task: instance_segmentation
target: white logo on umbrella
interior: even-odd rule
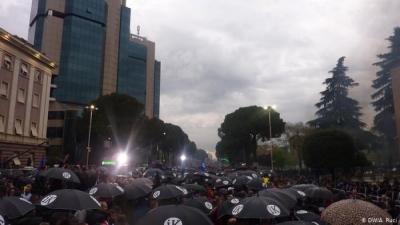
[[[132,176],[132,175],[133,174],[131,170],[128,174]]]
[[[297,191],[300,195],[305,196],[306,196],[304,192],[300,191]]]
[[[64,172],[62,175],[63,177],[67,179],[71,178],[71,174],[67,172]]]
[[[182,221],[178,218],[174,217],[170,217],[172,218],[168,218],[164,223],[164,225],[183,225]]]
[[[257,178],[257,174],[253,173],[252,176],[252,177]]]
[[[90,195],[92,195],[97,192],[98,188],[92,188],[89,192]]]
[[[239,203],[239,199],[234,198],[234,199],[231,200],[231,203],[235,204]]]
[[[248,176],[246,177],[250,180],[254,179],[250,176]]]
[[[307,211],[303,210],[300,210],[295,212],[298,214],[307,214]]]
[[[40,204],[43,205],[48,205],[55,201],[57,198],[57,196],[55,195],[49,195],[42,199]]]
[[[318,223],[313,221],[312,223],[311,221],[312,224],[319,225]]]
[[[160,193],[160,191],[157,191],[153,193],[153,198],[155,198],[159,197]]]
[[[236,179],[234,179],[232,183],[235,184],[236,183]]]
[[[123,193],[124,192],[123,188],[117,185],[118,186],[116,186],[118,190],[119,190]]]
[[[173,176],[176,177],[176,173],[173,173]]]
[[[217,179],[216,182],[220,182],[221,180],[222,179]]]
[[[229,182],[225,180],[224,182],[223,180],[223,184],[226,185],[229,183]]]
[[[205,205],[207,209],[212,209],[212,204],[209,202],[205,202]]]
[[[183,189],[178,186],[175,186],[177,189],[183,192]]]
[[[243,205],[238,205],[234,207],[232,211],[232,215],[236,215],[240,213],[243,209]]]
[[[205,176],[209,176],[209,174],[208,173],[204,173]]]
[[[4,218],[0,215],[0,225],[4,225],[5,223],[5,222]]]
[[[33,204],[31,202],[23,198],[19,198],[20,200],[30,204]]]
[[[281,212],[279,207],[274,205],[268,205],[267,208],[268,212],[272,215],[276,216],[280,215]]]
[[[96,201],[98,200],[96,199],[92,196],[90,196],[96,203],[97,204],[100,206],[101,206],[100,202]]]

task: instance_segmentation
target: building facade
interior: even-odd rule
[[[0,28],[0,107],[0,157],[4,161],[18,155],[26,150],[33,149],[15,158],[10,162],[9,166],[38,166],[47,146],[47,119],[51,86],[52,70],[56,68],[56,64],[47,57],[34,49],[31,45],[21,38],[12,35]]]
[[[69,154],[73,157],[79,157],[82,145],[78,141],[75,133],[74,122],[89,103],[102,95],[114,93],[127,94],[135,98],[145,106],[145,113],[149,118],[159,117],[160,103],[160,75],[161,63],[155,60],[155,43],[144,38],[130,33],[130,8],[126,7],[126,1],[118,0],[32,0],[29,35],[28,40],[36,49],[55,61],[60,67],[53,70],[53,74],[48,129],[48,136],[51,142],[52,148]]]

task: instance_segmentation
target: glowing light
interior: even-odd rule
[[[123,165],[127,163],[128,159],[128,158],[126,154],[127,153],[122,152],[118,154],[117,159],[118,164]]]
[[[183,155],[179,158],[183,161],[187,160],[186,159],[186,156],[184,155]]]

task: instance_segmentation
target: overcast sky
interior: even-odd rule
[[[219,140],[217,130],[226,115],[241,107],[255,105],[259,106],[276,105],[282,119],[287,122],[306,122],[314,118],[317,108],[313,105],[318,102],[320,97],[319,93],[326,88],[321,83],[329,76],[328,71],[335,67],[339,57],[346,56],[345,65],[349,67],[348,75],[361,85],[351,90],[351,96],[360,102],[364,114],[363,121],[370,126],[375,113],[370,105],[372,91],[371,87],[377,68],[371,64],[378,61],[376,54],[387,52],[388,43],[385,39],[393,34],[393,28],[400,25],[400,1],[396,0],[251,0],[127,0],[128,7],[132,8],[131,23],[131,33],[137,33],[137,25],[141,26],[140,35],[156,43],[156,59],[162,62],[160,118],[165,122],[180,126],[199,147],[212,152]],[[1,0],[0,9],[0,26],[9,32],[27,39],[31,0]]]

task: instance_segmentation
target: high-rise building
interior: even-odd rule
[[[37,167],[45,153],[46,142],[47,118],[49,103],[52,69],[56,68],[56,64],[47,57],[41,54],[23,39],[12,35],[0,28],[0,136],[0,157],[3,162],[10,160],[7,166],[33,166]]]
[[[145,106],[145,114],[150,118],[159,116],[160,94],[160,62],[155,60],[155,43],[144,38],[130,33],[130,8],[126,7],[126,0],[32,0],[29,35],[28,40],[36,49],[52,59],[58,64],[59,68],[53,70],[53,74],[48,127],[48,136],[51,140],[52,149],[68,153],[73,157],[82,155],[76,150],[80,148],[74,132],[74,122],[88,103],[103,95],[114,93],[127,94],[135,98]]]

